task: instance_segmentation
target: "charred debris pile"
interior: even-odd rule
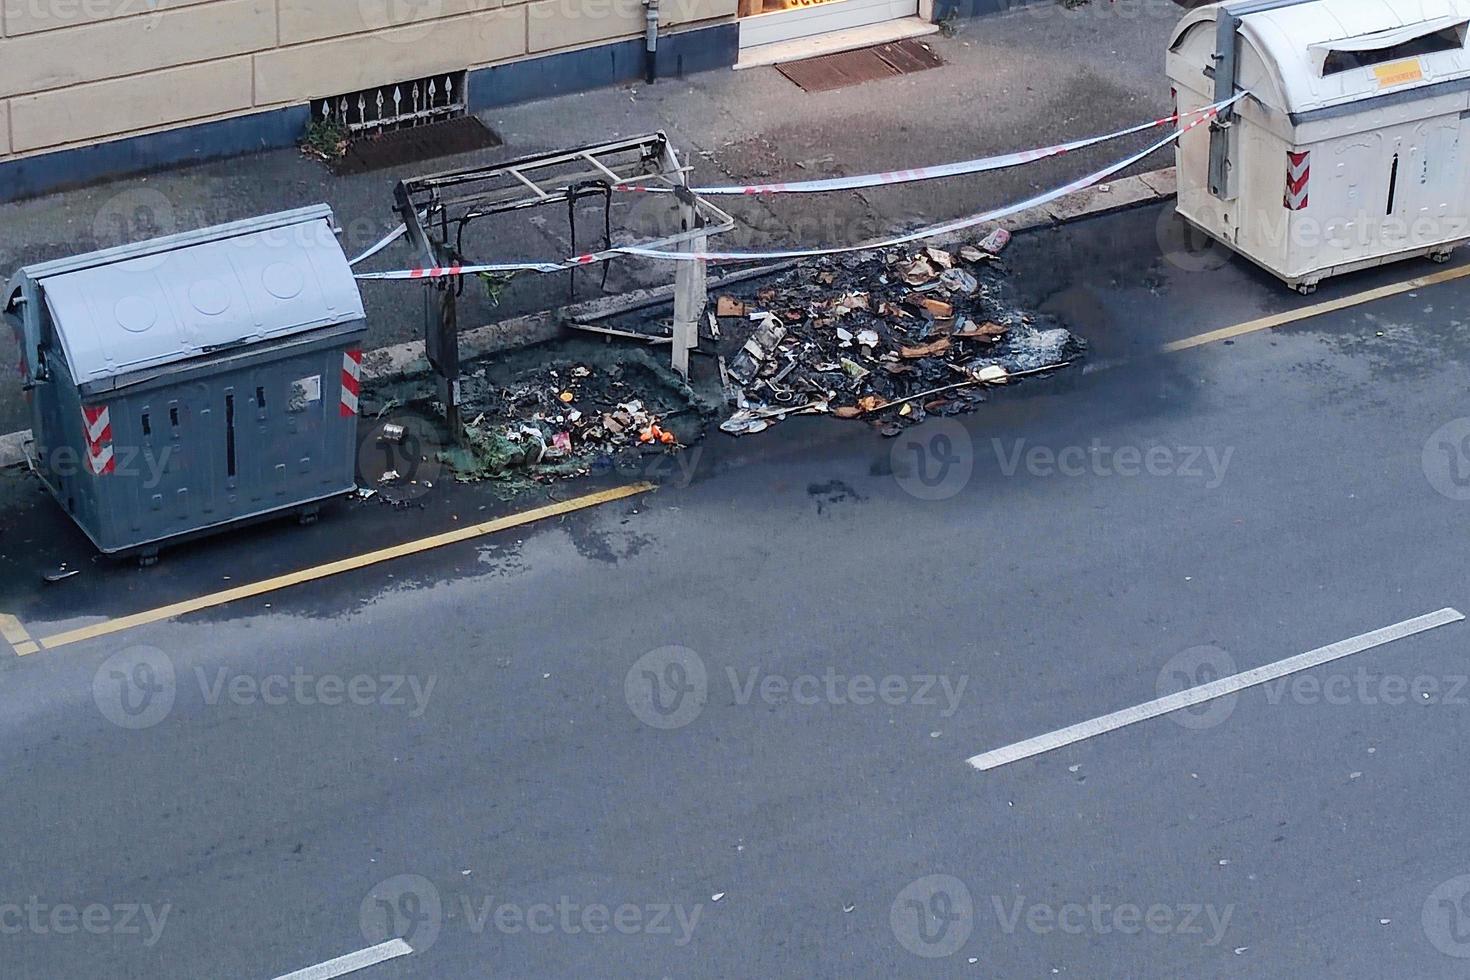
[[[867,252],[813,260],[746,296],[720,295],[712,304],[710,329],[718,335],[737,330],[747,320],[752,327],[742,346],[720,362],[722,383],[733,412],[719,427],[735,436],[759,432],[791,414],[823,414],[869,421],[891,436],[931,414],[951,415],[969,411],[985,399],[984,388],[1065,366],[1080,357],[1083,344],[1057,322],[1018,307],[997,254],[1007,239],[997,235],[953,251],[932,247]]]

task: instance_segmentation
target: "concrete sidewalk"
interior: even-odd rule
[[[485,114],[484,119],[506,142],[496,150],[414,165],[408,174],[481,163],[641,132],[664,129],[688,155],[701,182],[819,178],[943,162],[1051,143],[1118,128],[1168,112],[1168,87],[1162,72],[1166,39],[1180,12],[1170,0],[1119,0],[1069,9],[1049,3],[1023,7],[1004,15],[960,21],[955,36],[926,38],[948,64],[941,68],[827,93],[807,94],[771,68],[718,72],[537,102]],[[349,252],[361,251],[392,227],[391,189],[401,170],[338,179],[294,151],[279,150],[0,206],[0,275],[25,263],[321,201],[334,206]],[[1085,173],[1146,144],[1142,138],[983,177],[838,194],[731,202],[743,226],[718,240],[721,248],[839,244],[962,215],[1021,198]],[[499,260],[559,257],[569,252],[566,213],[556,208],[495,227],[495,238],[466,250]],[[566,275],[520,277],[494,303],[481,291],[468,289],[460,320],[466,327],[559,306],[570,298]],[[369,316],[368,348],[403,343],[422,334],[421,289],[410,283],[364,283]],[[667,202],[640,194],[615,202],[614,227],[636,235],[664,225]],[[657,262],[614,262],[606,287],[615,293],[667,283],[671,270]],[[29,423],[14,380],[0,383],[0,433],[20,429]],[[399,268],[410,262],[406,248],[397,245],[369,262],[371,268]],[[580,222],[583,246],[600,227],[600,211],[590,203]],[[577,299],[598,295],[598,273],[583,270],[578,276]],[[13,339],[0,337],[0,359],[15,359]],[[1162,153],[1139,169],[1153,169],[1173,162]]]

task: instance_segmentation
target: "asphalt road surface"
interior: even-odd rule
[[[407,510],[355,502],[310,528],[268,526],[171,552],[151,571],[94,561],[48,500],[11,478],[0,514],[0,608],[44,648],[23,657],[1,648],[0,971],[5,977],[275,978],[352,954],[363,980],[421,977],[1451,977],[1470,969],[1469,625],[1448,612],[1411,636],[1377,632],[1440,610],[1470,610],[1464,559],[1470,508],[1470,278],[1426,287],[1272,330],[1160,355],[1160,344],[1439,270],[1419,262],[1331,283],[1307,302],[1235,261],[1160,252],[1152,209],[1017,240],[1012,260],[1036,303],[1069,316],[1093,345],[1087,366],[997,393],[982,412],[885,440],[856,424],[797,419],[740,442],[718,435],[658,477],[661,489],[445,547],[123,629],[117,618],[545,502],[502,504],[486,490],[439,484]],[[1339,659],[984,770],[967,759],[1360,636]],[[634,482],[632,472],[558,491],[567,497]],[[45,587],[38,574],[64,560],[84,573]],[[50,648],[44,639],[101,624],[102,630]]]

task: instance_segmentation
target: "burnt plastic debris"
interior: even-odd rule
[[[464,384],[464,403],[476,412],[465,425],[465,446],[439,453],[460,480],[523,478],[540,482],[578,476],[614,466],[619,457],[676,452],[684,441],[698,437],[703,425],[704,406],[684,381],[643,351],[622,351],[616,363],[605,364],[559,361],[519,373],[509,381],[497,381],[481,369],[470,373]]]
[[[759,432],[791,414],[822,414],[866,419],[890,436],[932,414],[950,415],[968,411],[985,400],[985,387],[1064,366],[1080,357],[1084,345],[1052,318],[1031,313],[1018,306],[995,254],[1005,243],[993,235],[979,245],[967,245],[955,252],[940,248],[894,249],[823,258],[805,264],[746,296],[717,297],[717,310],[725,312],[722,332],[738,339],[741,320],[749,321],[748,338],[729,360],[727,398],[734,410],[720,428],[733,436]]]

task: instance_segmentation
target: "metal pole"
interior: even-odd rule
[[[439,375],[439,394],[445,409],[446,422],[451,437],[457,445],[464,445],[465,437],[461,423],[460,404],[460,374],[456,296],[459,277],[447,277],[442,282],[440,307],[437,326],[439,333],[438,356],[432,359]]]
[[[1216,50],[1213,57],[1215,102],[1222,102],[1234,97],[1237,73],[1240,17],[1224,6],[1217,11],[1217,27]],[[1229,147],[1230,131],[1234,124],[1233,107],[1226,107],[1210,124],[1209,186],[1211,194],[1221,200],[1231,200]]]
[[[660,0],[643,0],[645,8],[645,68],[646,82],[650,85],[654,84],[657,78],[657,51],[660,14],[659,6]]]
[[[1216,13],[1216,45],[1209,74],[1214,78],[1214,102],[1226,101],[1236,96],[1242,17],[1294,6],[1315,0],[1248,0],[1246,2],[1220,6]],[[1234,106],[1226,106],[1210,124],[1210,137],[1209,185],[1211,194],[1220,200],[1234,200],[1235,194],[1231,179],[1230,134],[1235,122],[1236,113]]]
[[[698,344],[698,330],[708,304],[706,263],[702,260],[678,262],[676,269],[671,362],[672,368],[684,378],[689,378],[689,354]],[[688,188],[688,175],[680,172],[675,190],[679,203],[681,230],[689,233],[705,226],[697,207],[697,201]],[[681,250],[690,253],[703,253],[707,247],[707,237],[699,234],[682,244]],[[678,172],[677,152],[670,146],[667,150],[674,171]]]

